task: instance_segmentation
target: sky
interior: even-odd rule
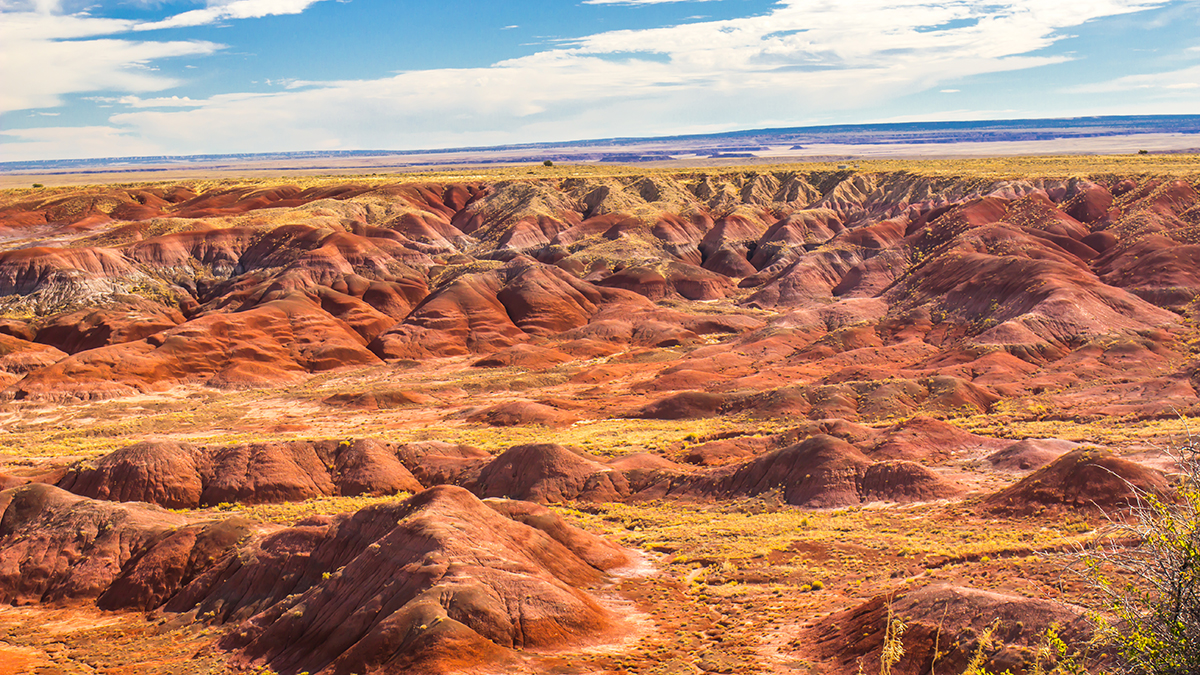
[[[948,0],[188,0],[0,0],[0,161],[319,150],[411,150],[622,137],[639,137],[832,124],[1144,114],[1200,114],[1200,0]]]

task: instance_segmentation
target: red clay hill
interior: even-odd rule
[[[210,624],[215,647],[238,670],[294,673],[505,672],[766,672],[794,667],[839,674],[877,668],[888,601],[911,625],[898,673],[926,673],[937,650],[949,671],[964,664],[994,617],[1006,646],[987,653],[988,669],[1025,668],[1037,631],[1052,623],[1083,639],[1079,608],[1012,595],[1005,579],[1036,580],[1034,547],[1079,534],[1075,521],[1121,510],[1139,490],[1170,498],[1172,468],[1144,442],[1182,417],[1199,416],[1200,179],[1140,172],[1017,178],[805,168],[602,174],[554,169],[509,179],[334,179],[170,183],[0,192],[0,603],[73,611],[149,612],[175,626]],[[297,517],[280,526],[225,511],[313,513],[331,502],[346,513]],[[645,559],[568,523],[561,512],[646,548]],[[1111,449],[1091,447],[1091,423],[1121,424]],[[666,665],[657,671],[615,656],[632,643]],[[626,565],[662,566],[661,574],[614,583],[611,573]],[[762,618],[803,613],[808,624],[776,629]],[[937,549],[897,540],[914,523]],[[709,534],[695,513],[730,523]]]
[[[1096,415],[1122,398],[1073,379],[1063,360],[1084,349],[1111,363],[1130,341],[1175,351],[1185,312],[1200,288],[1192,264],[1199,195],[1186,179],[951,180],[914,173],[792,172],[530,180],[471,184],[345,182],[304,189],[283,184],[201,189],[191,185],[11,191],[0,200],[6,250],[0,250],[0,308],[4,308],[9,399],[92,399],[162,391],[180,384],[242,389],[300,381],[312,374],[391,361],[473,355],[480,366],[539,367],[637,348],[683,348],[676,362],[645,370],[642,391],[683,392],[637,411],[647,418],[684,418],[742,411],[865,420],[922,413],[988,412],[1000,401],[1051,387],[1076,387]],[[1151,367],[1131,373],[1135,379],[1190,383],[1190,371]],[[1170,397],[1175,408],[1196,406],[1195,392],[1180,389]]]
[[[570,526],[544,508],[520,502],[482,501],[460,488],[438,487],[403,501],[333,517],[313,517],[286,528],[265,530],[242,518],[198,524],[155,506],[96,501],[38,483],[0,492],[0,600],[9,603],[93,603],[104,609],[163,610],[190,615],[212,624],[233,626],[221,645],[237,654],[235,661],[246,666],[267,666],[278,672],[453,672],[482,663],[518,665],[524,652],[612,640],[624,623],[587,592],[606,580],[606,571],[629,563],[624,550]]]

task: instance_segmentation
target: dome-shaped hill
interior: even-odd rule
[[[70,398],[92,399],[162,390],[183,383],[202,383],[224,388],[242,388],[272,385],[290,381],[312,372],[380,363],[378,358],[363,346],[362,338],[343,323],[323,311],[302,293],[294,292],[244,312],[212,313],[137,341],[81,352],[30,374],[4,392],[6,396],[22,399],[59,400]]]
[[[1028,243],[1034,249],[1017,256],[951,249],[920,266],[902,282],[892,287],[884,296],[897,307],[910,308],[925,305],[942,308],[954,322],[994,325],[976,338],[982,344],[1010,344],[1022,334],[1026,341],[1057,343],[1081,336],[1093,336],[1121,330],[1143,330],[1176,322],[1178,318],[1124,290],[1105,285],[1076,259],[1054,249],[1039,253],[1037,246],[1048,250],[1050,244]]]
[[[186,519],[161,508],[144,504],[126,505],[88,499],[45,484],[31,484],[0,492],[0,602],[11,604],[97,598],[114,582],[131,560],[171,532],[185,525]]]
[[[877,459],[917,461],[935,463],[965,457],[970,451],[1000,447],[1003,442],[969,433],[941,420],[924,416],[916,416],[883,430],[883,438],[869,450],[868,456]]]
[[[1136,502],[1135,490],[1160,495],[1168,494],[1170,489],[1165,477],[1159,472],[1136,463],[1117,457],[1108,451],[1084,447],[1069,452],[1041,469],[1010,486],[988,497],[983,504],[985,509],[994,512],[1023,515],[1039,512],[1044,509],[1059,510],[1100,509],[1109,510],[1121,508]]]
[[[675,479],[690,472],[688,468],[660,456],[648,453],[637,453],[616,458],[607,462],[607,466],[621,473],[628,482],[634,499],[649,498],[658,498],[664,496]]]
[[[574,500],[611,501],[630,494],[630,486],[624,475],[591,457],[557,444],[533,444],[512,447],[483,468],[477,479],[465,485],[481,497],[505,497],[545,503],[554,503]]]
[[[426,441],[403,444],[396,448],[397,456],[407,469],[424,485],[431,486],[446,484],[464,484],[476,479],[483,467],[493,460],[492,455],[481,449],[470,446],[437,441]]]
[[[101,308],[89,308],[57,315],[41,323],[34,339],[39,343],[52,346],[69,354],[73,354],[95,348],[140,340],[183,323],[185,319],[177,309],[135,296],[122,296],[113,299]]]
[[[421,491],[425,488],[404,465],[398,457],[395,448],[373,439],[358,439],[348,444],[340,442],[334,454],[334,465],[332,475],[336,493],[345,496],[351,496],[367,494],[382,495]]]
[[[147,502],[171,508],[206,507],[228,502],[261,503],[296,501],[330,495],[391,494],[420,491],[424,488],[399,458],[399,450],[369,438],[349,442],[327,441],[305,441],[248,444],[209,448],[162,441],[137,443],[115,451],[95,461],[75,464],[58,482],[58,486],[73,493],[101,500]]]
[[[406,499],[331,517],[312,517],[292,527],[263,530],[240,518],[190,526],[184,517],[153,506],[95,501],[42,484],[0,492],[0,601],[24,603],[42,601],[94,602],[108,610],[162,610],[193,615],[230,628],[220,643],[237,667],[266,666],[277,672],[453,672],[501,666],[518,658],[512,650],[556,649],[613,638],[625,626],[585,590],[605,582],[605,571],[629,563],[622,549],[571,526],[540,506],[507,502],[486,504],[462,488],[439,487]]]
[[[565,427],[581,420],[577,416],[549,405],[531,401],[513,401],[496,405],[471,414],[467,419],[472,422],[497,427],[532,425],[540,425],[548,427]]]
[[[649,308],[649,301],[633,292],[620,289],[602,288],[576,278],[560,268],[540,264],[528,258],[518,257],[501,267],[490,271],[464,275],[438,288],[408,315],[404,321],[376,338],[370,348],[384,358],[456,355],[497,351],[526,339],[526,335],[550,335],[585,326],[605,306],[622,306],[630,309]]]
[[[868,466],[862,477],[860,485],[860,493],[862,501],[886,501],[903,502],[926,501],[961,496],[964,491],[962,487],[946,479],[920,464],[904,461],[875,462]]]
[[[241,623],[223,645],[238,650],[245,663],[265,662],[279,672],[459,671],[511,659],[510,649],[546,649],[605,637],[620,623],[579,587],[596,586],[605,576],[551,534],[506,517],[461,488],[443,487],[427,491],[399,504],[374,507],[309,526],[264,537],[246,546],[254,552],[248,565],[234,561],[213,570],[168,603],[167,609],[214,613],[219,621]]]
[[[553,348],[535,346],[527,344],[518,344],[511,347],[494,352],[470,365],[477,368],[492,368],[517,367],[532,370],[544,370],[559,364],[573,360],[573,356]]]
[[[1026,672],[1032,664],[1034,650],[1043,642],[1046,628],[1055,626],[1057,634],[1071,645],[1086,641],[1093,630],[1082,608],[1073,605],[944,584],[935,584],[914,591],[876,597],[857,606],[828,615],[802,630],[799,638],[792,644],[803,644],[806,658],[816,662],[819,673],[877,672],[890,608],[908,626],[902,637],[904,654],[891,671],[896,675],[924,675],[931,672],[961,673],[977,649],[977,637],[994,621],[1000,621],[993,644],[984,648],[986,672]]]
[[[1025,439],[1006,446],[1000,450],[987,457],[987,461],[994,467],[998,469],[1012,471],[1026,471],[1040,469],[1073,449],[1080,447],[1078,443],[1058,439],[1048,438],[1046,439]]]
[[[874,463],[852,445],[832,436],[816,435],[796,444],[736,465],[685,478],[672,488],[673,492],[702,496],[757,495],[777,489],[787,504],[817,508],[830,508],[861,504],[868,501],[888,501],[907,502],[949,497],[961,494],[961,489],[922,466],[909,462],[890,462]]]
[[[117,450],[91,463],[76,465],[58,482],[58,487],[78,495],[100,500],[153,503],[169,508],[197,508],[201,503],[201,494],[204,489],[202,474],[212,474],[212,459],[209,454],[191,445],[165,441],[152,441],[133,444]]]
[[[634,412],[631,416],[649,419],[692,419],[715,416],[720,414],[729,401],[729,397],[723,394],[698,391],[684,391],[658,400],[645,406]]]
[[[347,392],[333,395],[323,399],[322,403],[331,406],[369,410],[381,410],[434,404],[438,400],[433,397],[410,391],[394,389],[354,392]]]

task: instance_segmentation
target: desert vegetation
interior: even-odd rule
[[[1189,437],[1200,409],[1197,317],[1200,160],[1187,154],[1119,157],[1055,157],[667,170],[546,164],[452,173],[150,183],[8,190],[0,194],[0,657],[28,672],[242,672],[873,673],[1194,672],[1194,624],[1195,468]]]

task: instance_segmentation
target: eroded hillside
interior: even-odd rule
[[[992,654],[992,666],[1018,665],[1050,618],[1086,636],[1082,613],[1036,552],[1069,545],[1099,513],[1128,503],[1128,484],[1168,495],[1170,463],[1161,452],[1199,412],[1200,177],[1156,174],[1010,178],[919,171],[790,170],[570,176],[570,169],[522,179],[412,182],[382,178],[241,184],[184,183],[10,191],[0,195],[0,488],[0,598],[9,603],[150,610],[216,627],[213,668],[267,666],[281,673],[530,668],[537,671],[854,672],[859,656],[878,659],[880,595],[897,593],[917,624],[952,615],[962,636],[980,632],[980,611],[1030,624]],[[934,635],[914,630],[906,673],[928,672]],[[11,631],[6,643],[50,664],[39,635]],[[625,549],[575,527],[598,529]]]

